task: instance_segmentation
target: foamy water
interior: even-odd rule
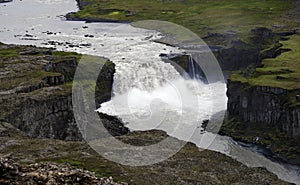
[[[135,28],[128,24],[102,23],[87,24],[83,22],[74,22],[64,21],[63,15],[72,11],[78,11],[74,0],[57,0],[53,1],[35,0],[16,1],[0,5],[0,41],[5,43],[51,47],[64,51],[72,51],[87,54],[107,57],[116,64],[116,71],[114,83],[114,96],[111,101],[102,104],[99,111],[120,117],[131,130],[147,130],[155,128],[166,131],[169,135],[192,142],[203,148],[221,152],[251,167],[263,166],[283,179],[297,184],[300,180],[299,168],[290,165],[273,162],[256,152],[244,148],[232,142],[230,138],[217,135],[210,132],[201,133],[200,126],[203,120],[210,119],[217,113],[225,111],[226,105],[225,84],[221,83],[204,84],[198,81],[183,79],[175,69],[169,64],[164,63],[159,57],[159,53],[180,53],[182,50],[151,41],[162,36],[158,32],[144,29]],[[49,40],[61,43],[61,45],[48,45]],[[83,44],[86,46],[74,47],[69,46]],[[86,37],[87,34],[95,37]]]

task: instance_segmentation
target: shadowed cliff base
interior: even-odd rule
[[[233,74],[228,82],[228,121],[225,121],[221,130],[222,134],[229,135],[236,139],[258,144],[265,146],[284,160],[294,164],[300,165],[300,118],[299,114],[300,108],[300,102],[298,98],[300,86],[299,56],[300,52],[299,47],[299,35],[294,35],[285,41],[281,41],[282,49],[288,50],[274,58],[262,60],[262,66],[258,68]],[[259,140],[254,142],[255,138],[259,138]]]
[[[222,181],[215,180],[215,176],[213,173],[217,172],[216,171],[210,168],[206,168],[207,170],[205,174],[204,172],[204,176],[200,176],[206,181],[202,183],[208,182],[208,178],[209,180],[214,179],[211,181],[213,185],[214,184],[221,183]],[[193,184],[194,182],[194,177],[183,177],[182,179],[181,174],[179,177],[175,175],[177,177],[175,177],[171,175],[170,179],[176,178],[177,180],[176,182],[180,183],[185,182]],[[148,177],[146,176],[153,177],[157,175],[157,174],[156,170],[155,170],[151,172],[147,171],[147,172],[141,170],[143,173],[144,174],[138,177],[135,177],[137,183],[139,179],[139,177],[144,176]],[[53,81],[55,85],[56,81],[57,83],[61,83],[61,77],[54,75],[56,77],[50,76],[48,81],[47,79],[47,81],[51,84]],[[280,184],[282,182],[278,181],[273,181],[268,178],[267,179],[266,181],[260,179],[258,180],[262,180],[258,182],[258,181],[256,178],[257,181],[249,181],[249,184],[250,184],[250,182],[253,184],[262,182],[267,183],[276,183]],[[274,25],[272,26],[276,29],[283,30],[287,27],[282,27],[282,25],[278,24],[280,25]],[[38,87],[32,87],[30,88],[24,88],[26,89],[25,91],[23,90],[20,92],[28,92],[34,90],[36,88],[40,88]],[[212,43],[216,45],[218,45],[218,43],[219,43],[223,44],[217,39],[211,39],[213,40],[209,42]],[[78,161],[72,161],[72,159],[70,163],[73,163],[73,165],[80,165],[80,161],[78,164]],[[107,172],[110,168],[106,168],[107,167],[101,169],[105,172],[102,173],[109,173],[111,172]],[[118,14],[118,10],[112,10],[116,12],[109,12],[113,14],[111,15]],[[233,183],[234,183],[233,180],[224,181],[224,182],[228,182],[228,184]],[[57,160],[60,162],[65,161],[67,161],[70,159],[67,157],[69,159],[63,159],[60,161],[60,159]],[[255,5],[251,8],[254,10],[257,9],[254,7],[256,6],[255,3],[250,6]],[[254,174],[256,175],[252,175],[251,178],[253,177],[257,177],[257,176],[261,177],[260,175]],[[87,166],[89,166],[96,160],[91,160],[89,165]],[[217,179],[225,180],[220,177],[218,175]],[[17,148],[19,148],[19,146],[14,145],[14,143],[11,145],[14,146]],[[246,184],[248,183],[248,182],[244,181],[240,183]],[[82,159],[80,160],[84,161],[87,159],[85,157]],[[13,55],[15,54],[13,53],[9,53],[8,51],[8,55],[12,54]],[[160,172],[165,175],[167,175],[161,171],[157,170]],[[233,177],[229,175],[228,178],[233,178],[235,177]],[[173,173],[172,169],[169,169],[169,171]],[[3,94],[7,93],[11,93],[8,91],[7,91]],[[8,146],[9,145],[12,143],[8,142]],[[215,166],[220,165],[218,164],[214,164]],[[33,142],[36,140],[29,140]],[[179,168],[181,168],[181,166],[176,166]],[[76,160],[76,156],[72,156],[75,158]],[[133,170],[134,172],[138,174],[137,172]],[[240,181],[240,179],[235,180],[238,181]],[[128,14],[129,17],[132,15]],[[182,159],[182,161],[183,161],[185,162],[186,161]],[[122,174],[120,173],[114,173],[117,174]],[[233,171],[232,174],[235,174]],[[269,7],[266,8],[266,9],[267,10]],[[162,12],[162,14],[166,14],[164,13]],[[193,21],[193,25],[195,25],[194,23]],[[67,145],[69,144],[67,141]],[[101,162],[98,166],[100,166]],[[296,32],[295,29],[294,32]],[[24,143],[25,145],[26,145],[26,143]],[[71,150],[72,149],[68,150],[71,151]],[[83,153],[82,150],[81,153]],[[106,171],[107,170],[104,169],[109,169]],[[221,170],[220,174],[222,172]],[[194,173],[197,174],[197,172]],[[237,37],[239,36],[234,36]],[[241,61],[243,60],[238,60]],[[128,173],[123,173],[126,174]],[[151,175],[146,175],[149,174]],[[159,177],[162,178],[164,177]],[[243,178],[245,177],[240,177]],[[164,178],[167,179],[169,178]],[[125,181],[128,182],[130,181]],[[247,22],[246,20],[245,22]],[[214,35],[213,33],[212,35]],[[226,45],[225,43],[224,45]],[[27,142],[27,146],[28,144]],[[22,150],[21,148],[20,150]],[[213,156],[212,154],[211,156]],[[178,160],[180,160],[179,158]],[[192,159],[191,161],[193,161]],[[99,173],[101,173],[100,171]],[[245,175],[246,173],[243,175]],[[128,176],[127,178],[129,178]],[[157,180],[156,182],[158,182]],[[243,31],[242,32],[243,34]]]
[[[299,135],[300,131],[299,108],[299,78],[300,74],[298,68],[299,56],[299,41],[298,36],[300,28],[299,13],[300,1],[253,1],[249,2],[231,1],[208,1],[200,3],[193,1],[169,1],[127,2],[115,0],[109,2],[80,0],[78,3],[81,11],[67,15],[67,19],[85,20],[100,19],[130,22],[140,20],[155,19],[169,21],[180,24],[191,30],[204,39],[211,48],[217,48],[214,52],[223,70],[233,74],[229,77],[228,94],[228,116],[231,123],[226,122],[223,127],[222,133],[244,141],[253,142],[253,137],[261,138],[256,144],[262,144],[289,162],[299,165]],[[133,23],[134,27],[153,28],[148,25],[140,25]],[[174,45],[174,43],[159,41],[168,44]],[[251,134],[246,130],[252,130]]]
[[[74,53],[67,53],[59,52],[48,49],[24,46],[8,45],[0,45],[0,61],[1,81],[0,94],[1,110],[0,119],[1,121],[10,123],[25,133],[29,136],[34,138],[38,137],[68,140],[81,140],[82,138],[73,115],[72,96],[72,89],[73,77],[79,60],[81,55]],[[96,93],[95,100],[98,105],[99,104],[110,99],[114,70],[114,64],[100,57],[95,57],[104,64],[102,71],[99,74],[97,82],[94,84],[94,88],[88,90]],[[83,82],[87,87],[91,87],[91,81],[87,80]]]
[[[131,184],[166,184],[170,183],[175,184],[231,184],[236,183],[249,184],[289,184],[280,180],[274,175],[262,168],[249,168],[234,160],[224,155],[207,150],[201,151],[194,145],[189,143],[175,155],[163,162],[149,166],[141,167],[136,167],[124,166],[107,160],[95,152],[84,142],[68,141],[45,139],[31,139],[20,135],[15,137],[0,137],[2,145],[1,156],[9,157],[26,164],[30,163],[50,161],[58,163],[69,164],[74,167],[92,171],[96,173],[96,177],[111,176],[118,182],[127,182]],[[158,131],[149,131],[145,132],[134,132],[117,138],[129,144],[147,145],[155,143],[161,140],[167,136],[164,132]],[[7,178],[0,177],[1,180],[7,180]],[[14,182],[14,178],[10,178],[10,182]],[[66,174],[73,171],[66,170]],[[15,180],[19,179],[15,175]],[[37,165],[43,165],[44,163]],[[54,165],[61,166],[51,163]]]
[[[73,166],[95,172],[98,178],[112,176],[117,181],[127,182],[131,184],[164,184],[168,183],[177,184],[193,184],[197,183],[210,184],[230,184],[234,183],[253,184],[269,183],[274,184],[289,184],[280,180],[274,175],[262,168],[250,168],[220,153],[209,151],[201,151],[194,145],[189,143],[173,157],[161,163],[143,167],[135,167],[125,166],[106,160],[90,148],[84,141],[63,141],[67,140],[80,140],[75,122],[65,121],[73,118],[66,112],[71,111],[69,107],[71,103],[68,99],[71,91],[71,76],[67,75],[66,70],[71,73],[78,55],[74,53],[62,53],[34,47],[7,45],[1,44],[2,49],[1,64],[1,69],[16,69],[15,65],[21,66],[33,73],[41,72],[46,74],[27,79],[27,76],[12,71],[2,74],[7,85],[3,86],[1,99],[3,107],[1,114],[0,134],[1,150],[1,157],[8,157],[27,164],[44,161],[51,161],[61,163],[68,163]],[[161,131],[148,131],[146,132],[133,132],[116,138],[132,145],[149,145],[164,139],[167,135]],[[70,81],[49,80],[44,81],[42,77],[65,76],[61,79]],[[4,179],[0,177],[3,182],[18,182],[18,175],[8,179],[6,175]],[[126,133],[118,133],[119,125],[111,129],[121,135]],[[29,51],[35,51],[20,56],[20,52]],[[14,90],[20,86],[25,89],[19,92]],[[38,112],[50,110],[49,114],[41,114]],[[8,78],[8,74],[18,76],[12,79]],[[36,179],[45,178],[38,173]],[[61,123],[57,129],[54,123]],[[35,83],[42,84],[36,87]],[[41,162],[38,166],[46,164]],[[35,105],[40,108],[35,110]],[[33,86],[38,88],[27,88]],[[40,124],[45,124],[42,128]]]

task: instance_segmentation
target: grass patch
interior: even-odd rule
[[[76,167],[80,167],[83,166],[83,162],[81,161],[77,161],[69,159],[59,159],[58,162],[61,163],[67,163],[71,165]]]
[[[257,123],[241,122],[237,118],[233,118],[225,122],[222,126],[220,132],[223,134],[229,135],[234,139],[246,142],[253,143],[256,137],[259,137],[259,139],[256,143],[270,149],[275,153],[279,154],[290,160],[295,158],[300,155],[300,137],[296,138],[291,138],[281,131],[273,126],[261,123]]]
[[[248,83],[254,86],[268,86],[281,88],[289,90],[295,90],[300,89],[300,35],[292,35],[289,40],[280,42],[283,44],[283,49],[290,49],[290,51],[283,53],[276,58],[266,59],[262,61],[263,67],[256,69],[253,74],[251,78],[246,78],[239,74],[233,74],[230,79],[233,81],[239,81],[244,83]]]
[[[295,26],[295,22],[281,16],[293,7],[293,1],[291,0],[286,1],[282,0],[277,0],[273,1],[269,0],[263,1],[259,0],[241,1],[234,0],[224,1],[225,0],[208,1],[186,0],[188,1],[172,0],[165,1],[159,0],[142,1],[136,0],[112,0],[108,1],[104,0],[85,0],[85,2],[92,2],[85,6],[84,6],[82,10],[74,14],[75,17],[88,18],[98,18],[111,20],[128,21],[151,20],[160,20],[173,22],[188,28],[200,36],[204,36],[209,32],[216,32],[237,31],[242,33],[258,26],[271,27],[275,24],[281,24],[285,26],[285,28]]]
[[[67,163],[74,167],[95,172],[98,177],[108,177],[113,176],[115,181],[128,181],[128,179],[125,179],[120,176],[121,172],[121,167],[116,164],[112,162],[106,160],[102,158],[102,157],[95,153],[93,153],[93,156],[89,157],[85,157],[81,155],[77,152],[70,152],[70,154],[61,158],[57,158],[43,159],[37,161],[49,161],[59,163]]]
[[[80,59],[82,55],[75,52],[69,52],[57,51],[53,51],[52,54],[53,56],[62,57],[77,57],[75,58]]]
[[[38,58],[49,54],[44,54],[45,49],[41,48],[33,48],[29,46],[23,46],[3,45],[2,49],[0,49],[0,69],[6,73],[2,81],[1,79],[1,85],[0,90],[9,90],[15,88],[19,86],[34,86],[44,81],[44,78],[48,77],[59,76],[61,75],[60,72],[49,72],[45,71],[43,64],[38,64],[34,61],[40,60]],[[67,52],[53,51],[52,54],[55,58],[54,62],[60,62],[66,60],[71,57],[76,57],[77,61],[81,58],[81,55],[74,52]],[[34,54],[20,55],[19,52],[22,51],[26,51],[29,50],[34,50],[39,54]],[[8,70],[2,69],[6,66]],[[65,86],[69,86],[69,84]]]
[[[7,48],[9,49],[1,49],[0,51],[0,55],[1,59],[3,57],[14,57],[19,56],[19,51],[18,53],[17,49],[11,48]]]

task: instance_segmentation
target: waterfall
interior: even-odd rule
[[[146,38],[155,38],[156,32],[136,28],[128,24],[104,23],[88,23],[73,21],[61,21],[61,15],[79,10],[74,0],[34,0],[30,1],[16,1],[6,6],[1,7],[0,25],[1,31],[0,42],[22,45],[33,45],[43,47],[54,47],[58,50],[107,57],[116,64],[116,74],[114,84],[115,95],[110,102],[103,103],[100,111],[107,112],[108,114],[118,112],[117,116],[123,120],[131,130],[162,129],[170,135],[179,139],[190,141],[201,147],[199,143],[200,139],[195,137],[191,139],[186,136],[195,131],[194,127],[204,119],[209,119],[209,115],[226,109],[226,86],[218,81],[214,66],[207,63],[201,67],[205,73],[206,77],[210,80],[208,85],[194,78],[184,79],[170,66],[163,63],[158,55],[162,53],[179,53],[176,49],[150,41]],[[251,167],[263,167],[276,174],[281,178],[296,183],[300,181],[299,168],[295,168],[288,165],[275,163],[258,154],[233,143],[228,137],[217,136],[209,149],[221,152]],[[210,57],[192,55],[189,62],[195,70],[195,74],[200,74],[197,69],[195,61],[199,61],[203,65]],[[67,47],[66,42],[78,45],[89,42],[90,47]],[[212,101],[216,102],[214,112],[209,111]],[[44,34],[47,31],[57,32],[55,35]],[[26,34],[34,35],[33,39],[26,39]],[[51,41],[60,45],[44,45]],[[92,38],[84,37],[87,34],[96,36]],[[201,135],[213,136],[209,132]],[[142,66],[149,66],[149,70]],[[57,5],[51,2],[62,3]],[[183,111],[178,111],[181,106]],[[140,74],[148,74],[146,77]],[[127,81],[132,78],[136,80]],[[32,9],[36,11],[27,11]]]
[[[107,114],[117,116],[130,125],[126,125],[131,129],[152,129],[157,128],[156,124],[160,124],[159,128],[167,132],[172,135],[185,140],[187,136],[184,132],[189,133],[205,120],[210,119],[212,115],[219,111],[224,110],[225,92],[221,91],[213,91],[213,89],[223,89],[224,84],[220,83],[210,84],[204,84],[204,78],[205,76],[198,64],[189,56],[189,74],[192,78],[184,79],[170,63],[165,63],[158,55],[154,55],[146,57],[139,55],[133,55],[125,57],[129,59],[118,62],[118,58],[112,58],[116,66],[116,72],[114,76],[113,93],[114,95],[109,102],[102,103],[98,111]],[[213,101],[217,101],[221,102],[218,108],[213,107]],[[179,133],[170,133],[174,130]]]
[[[182,78],[177,70],[169,63],[164,62],[159,56],[150,56],[144,57],[141,55],[132,55],[127,57],[128,59],[119,60],[119,58],[112,58],[112,59],[116,65],[116,72],[114,76],[113,93],[115,95],[119,95],[124,94],[134,88],[143,91],[147,91],[149,92],[163,86],[167,83]],[[188,57],[188,74],[191,80],[199,80],[206,83],[206,79],[205,75],[202,70],[198,64],[193,58],[191,53]]]
[[[195,60],[196,59],[194,59],[192,54],[188,55],[188,73],[190,78],[196,80],[200,80],[206,83],[207,83],[207,80],[205,75],[203,71],[199,65]]]
[[[138,59],[132,60],[125,62],[124,61],[120,62],[116,62],[116,72],[114,78],[113,91],[114,95],[120,95],[126,93],[133,88],[138,89],[142,91],[147,91],[149,92],[164,85],[169,82],[180,78],[180,74],[175,70],[171,64],[165,63],[158,57],[144,58],[142,56],[138,56]]]
[[[188,55],[189,70],[189,74],[192,79],[196,79],[195,69],[195,65],[193,60],[192,55]]]

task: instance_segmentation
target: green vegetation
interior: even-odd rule
[[[19,51],[18,53],[17,49],[13,49],[10,48],[6,49],[1,49],[0,51],[0,55],[1,59],[3,57],[14,57],[19,56]]]
[[[269,0],[253,0],[245,1],[231,0],[227,1],[221,0],[206,0],[208,1],[190,0],[183,1],[181,0],[152,0],[148,1],[132,0],[109,0],[83,0],[83,2],[87,2],[88,5],[84,6],[82,10],[72,15],[73,17],[88,18],[97,18],[109,20],[129,21],[150,20],[160,20],[173,22],[186,27],[200,36],[204,36],[209,32],[217,32],[222,33],[236,31],[241,33],[246,32],[255,27],[261,26],[264,27],[271,27],[274,25],[282,25],[284,26],[278,29],[284,29],[295,26],[295,22],[281,15],[285,14],[289,10],[293,7],[293,0],[277,0],[273,1]]]
[[[80,60],[82,56],[82,55],[75,52],[68,52],[58,51],[54,51],[53,50],[52,55],[57,57],[61,59],[65,58],[66,57],[76,57],[77,61],[81,61]]]
[[[265,147],[269,149],[273,152],[282,156],[289,160],[292,160],[300,156],[300,137],[296,138],[291,138],[289,137],[278,129],[271,125],[267,125],[262,123],[249,123],[245,124],[245,123],[238,120],[238,118],[233,118],[225,122],[224,123],[221,128],[221,133],[228,135],[237,140],[238,140],[250,143],[254,142],[256,137],[259,137],[259,139],[256,143]]]
[[[291,90],[295,90],[300,89],[300,35],[292,35],[289,40],[285,41],[280,41],[283,45],[282,49],[289,49],[290,51],[285,52],[275,58],[266,59],[262,61],[263,67],[259,68],[256,68],[254,72],[251,77],[247,78],[240,74],[235,74],[231,75],[231,81],[240,81],[244,83],[248,83],[254,86],[268,86],[281,88]]]
[[[78,142],[43,139],[29,139],[24,137],[19,139],[16,138],[1,150],[1,154],[5,155],[8,154],[14,159],[18,159],[26,163],[31,162],[51,161],[61,163],[68,163],[77,167],[93,171],[100,177],[106,176],[107,177],[112,176],[117,181],[121,181],[139,185],[143,184],[147,185],[158,184],[218,184],[222,181],[222,184],[260,184],[264,183],[277,184],[289,184],[280,180],[273,174],[262,168],[249,168],[234,160],[222,154],[207,150],[201,151],[194,145],[189,143],[183,147],[180,151],[170,158],[160,163],[148,166],[139,167],[125,166],[109,161],[98,154],[83,142]],[[154,143],[162,139],[167,136],[163,132],[155,131],[149,131],[145,132],[135,132],[117,138],[128,143]],[[7,138],[3,137],[2,140],[5,144]]]
[[[48,49],[40,48],[25,46],[21,46],[7,45],[1,44],[0,51],[0,71],[2,71],[4,75],[1,81],[1,90],[10,90],[17,87],[26,86],[28,87],[33,86],[39,86],[39,84],[43,83],[45,78],[57,76],[61,76],[61,73],[57,72],[47,72],[44,68],[44,64],[35,63],[43,56],[50,55],[54,56],[53,62],[60,62],[75,56],[78,61],[82,56],[74,52],[68,53],[69,52],[52,51]],[[19,53],[24,52],[27,53],[23,55]],[[29,51],[28,53],[25,52]]]
[[[255,72],[255,78],[253,83],[265,84],[266,82],[272,86],[285,88],[286,89],[300,89],[300,35],[292,35],[288,41],[282,41],[283,48],[290,49],[291,51],[286,52],[277,57],[273,59],[265,59],[263,62],[263,68],[257,68]]]
[[[1,83],[1,87],[0,89],[5,90],[9,90],[15,87],[21,86],[25,86],[36,85],[40,83],[42,83],[44,78],[49,77],[59,76],[62,75],[58,73],[46,72],[41,69],[40,70],[27,72],[21,74],[15,73],[14,75],[16,76],[13,78],[9,78],[4,81]]]
[[[134,26],[158,30],[164,32],[164,27],[150,21],[143,22],[139,20],[160,20],[173,22],[183,26],[189,29],[201,37],[207,36],[208,33],[236,34],[235,38],[226,38],[224,43],[216,38],[212,40],[208,39],[204,41],[215,43],[230,45],[231,39],[241,39],[255,48],[256,42],[252,41],[250,30],[256,27],[264,27],[271,28],[276,32],[290,30],[300,26],[300,23],[296,21],[288,15],[295,5],[296,1],[292,0],[277,0],[273,1],[269,0],[252,0],[248,1],[228,0],[230,1],[218,0],[214,1],[210,0],[205,1],[193,0],[182,1],[180,0],[152,0],[148,1],[130,0],[120,1],[122,0],[82,0],[84,5],[80,11],[68,16],[82,18],[96,18],[108,20],[129,21],[138,21],[133,23]],[[283,47],[293,50],[285,53],[274,59],[266,59],[263,61],[264,67],[256,69],[255,72],[251,78],[245,78],[244,76],[237,74],[232,75],[231,80],[246,82],[252,85],[261,85],[285,88],[290,90],[299,89],[300,85],[299,61],[300,55],[299,36],[291,36],[289,41],[282,41]],[[182,37],[178,40],[184,40],[188,38],[196,38],[193,36],[188,36],[183,33],[177,33],[177,31],[185,31],[182,29],[166,29],[173,30],[174,33],[167,33]],[[263,49],[273,47],[273,39],[260,43],[266,45],[257,47]],[[254,40],[260,41],[258,37]]]

